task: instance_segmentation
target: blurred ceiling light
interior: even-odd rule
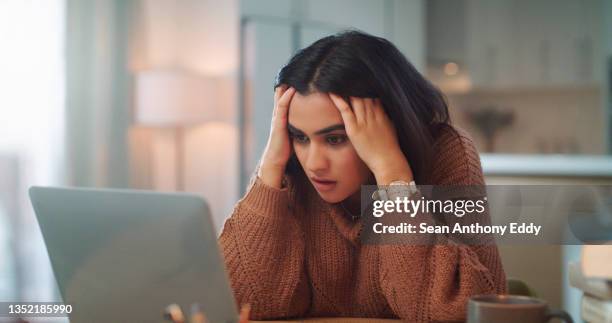
[[[445,64],[443,69],[445,74],[448,76],[453,76],[457,74],[459,70],[459,65],[453,62],[449,62]]]

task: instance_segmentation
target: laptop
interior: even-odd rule
[[[236,322],[238,314],[223,262],[218,247],[216,234],[207,204],[200,196],[178,193],[165,193],[131,190],[42,187],[31,187],[29,192],[64,304],[72,306],[71,322],[165,322],[163,312],[168,305],[177,303],[189,315],[190,308],[197,306],[205,312],[209,322]]]

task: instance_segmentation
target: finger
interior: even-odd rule
[[[248,323],[249,319],[250,311],[250,304],[244,304],[240,311],[239,319],[239,323]]]
[[[330,97],[335,106],[337,107],[340,112],[344,122],[346,130],[354,125],[356,121],[355,116],[352,110],[347,102],[339,96],[330,92]]]
[[[355,114],[356,120],[358,124],[362,124],[365,123],[365,106],[364,102],[362,98],[354,97],[350,97],[351,103],[351,105]]]
[[[295,92],[295,88],[291,87],[289,87],[282,95],[279,99],[277,103],[278,106],[282,108],[283,107],[288,107],[292,97],[293,96]]]
[[[275,103],[278,102],[278,101],[284,92],[286,91],[287,87],[286,85],[282,84],[275,88],[274,101]]]
[[[289,104],[296,90],[292,87],[285,91],[279,100],[277,104],[277,111],[276,118],[279,123],[283,126],[286,122],[288,112]]]
[[[374,99],[370,98],[365,98],[364,100],[365,110],[364,112],[366,123],[370,121],[374,121],[374,120],[375,114],[374,116],[375,110],[374,112],[375,106]]]
[[[382,105],[381,101],[379,98],[375,98],[374,100],[373,98],[373,107],[372,112],[373,110],[374,119],[378,120],[379,118],[385,114],[384,109]]]
[[[277,112],[277,108],[278,102],[281,96],[286,92],[287,86],[288,85],[283,84],[275,88],[274,99],[274,103],[273,116],[275,116]]]
[[[373,108],[374,114],[374,118],[377,120],[381,120],[388,119],[388,117],[385,111],[381,101],[378,97],[377,99],[374,100],[374,110]]]

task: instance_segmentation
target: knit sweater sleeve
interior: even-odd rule
[[[270,319],[303,316],[309,307],[309,290],[303,264],[304,254],[304,242],[299,224],[289,206],[289,194],[287,188],[277,189],[266,185],[257,177],[253,184],[242,199],[237,203],[231,216],[225,223],[219,242],[237,304],[241,306],[247,303],[251,305],[251,319]]]
[[[467,245],[452,243],[442,237],[436,237],[443,240],[429,245],[380,245],[380,285],[389,305],[396,315],[404,320],[415,322],[450,321],[463,321],[466,317],[467,302],[471,296],[478,294],[497,293],[506,293],[506,279],[497,247],[493,245]],[[470,138],[460,132],[454,132],[442,144],[443,148],[438,156],[435,168],[442,176],[435,184],[448,185],[485,185],[478,154]]]

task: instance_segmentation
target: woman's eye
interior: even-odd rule
[[[336,135],[332,136],[328,136],[326,139],[329,144],[334,145],[338,145],[344,143],[347,139],[347,137],[343,135]]]
[[[307,143],[308,141],[308,137],[304,135],[296,134],[294,134],[291,136],[294,141],[298,143]]]

